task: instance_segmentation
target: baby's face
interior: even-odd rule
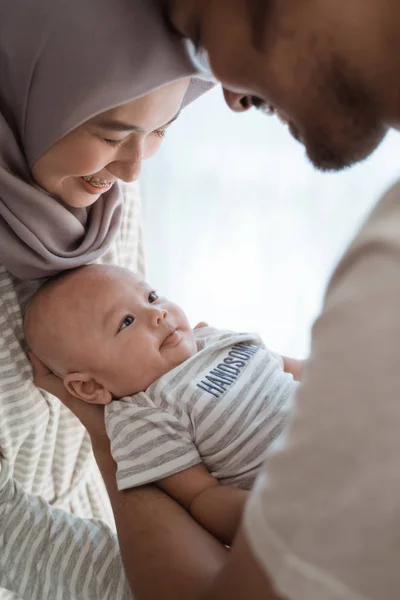
[[[65,330],[66,342],[70,336],[74,336],[71,347],[79,348],[79,355],[82,359],[82,368],[116,397],[120,397],[143,391],[158,378],[186,360],[197,351],[192,330],[184,313],[177,305],[163,297],[159,297],[149,284],[139,280],[127,270],[103,267],[97,276],[88,271],[88,278],[82,277],[77,281],[74,296],[79,298],[78,302],[71,302],[68,309],[77,321]],[[73,321],[70,317],[65,323]]]

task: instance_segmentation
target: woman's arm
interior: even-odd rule
[[[27,493],[12,477],[12,468],[0,454],[0,586],[15,593],[18,598],[28,600],[56,599],[62,589],[62,599],[105,600],[117,597],[121,600],[130,600],[131,592],[122,564],[116,536],[105,523],[96,519],[83,519],[59,508],[50,505],[43,498]]]

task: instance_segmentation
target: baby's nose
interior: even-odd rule
[[[165,320],[168,315],[168,314],[167,310],[156,307],[154,315],[153,320],[156,326],[160,326],[164,320]]]

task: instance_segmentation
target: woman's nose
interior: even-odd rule
[[[230,109],[236,112],[244,112],[250,109],[253,105],[251,96],[243,94],[236,93],[231,91],[224,88],[223,91],[226,103],[227,103]]]
[[[116,161],[108,165],[108,171],[117,178],[127,183],[137,180],[141,171],[144,150],[142,144],[138,143],[133,147],[128,149],[128,148],[122,150]]]

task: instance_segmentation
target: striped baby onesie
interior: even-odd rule
[[[194,331],[198,352],[186,361],[161,377],[145,391],[107,405],[105,415],[107,432],[111,441],[111,450],[118,467],[117,482],[120,490],[156,481],[203,462],[211,474],[223,484],[250,489],[271,444],[277,440],[285,425],[290,411],[292,394],[296,385],[291,374],[284,373],[282,357],[266,349],[258,335],[217,330],[208,326]]]
[[[54,397],[36,388],[32,380],[31,369],[24,350],[21,308],[37,287],[37,283],[17,281],[0,265],[0,558],[0,600],[22,598],[28,600],[128,600],[131,596],[121,563],[116,535],[109,527],[113,523],[112,514],[105,488],[93,457],[89,436],[74,415]],[[140,208],[138,187],[131,187],[125,189],[124,216],[120,230],[112,248],[100,262],[109,262],[140,271],[144,265],[141,251]]]

